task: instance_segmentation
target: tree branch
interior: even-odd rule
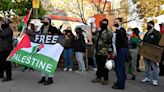
[[[89,0],[92,2],[90,3],[93,3],[97,10],[97,13],[100,13],[100,9],[98,5],[96,5],[96,4],[93,0]]]
[[[107,0],[105,0],[104,7],[103,5],[103,10],[101,12],[103,15],[107,2]]]

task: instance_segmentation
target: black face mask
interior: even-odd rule
[[[5,24],[2,24],[1,27],[3,29],[9,26]]]
[[[114,24],[115,27],[119,27],[119,25],[118,24]]]
[[[147,30],[151,30],[152,28],[152,26],[147,26]]]
[[[44,25],[47,26],[49,24],[46,22],[44,22]]]
[[[107,29],[107,25],[109,24],[101,24],[101,29]]]

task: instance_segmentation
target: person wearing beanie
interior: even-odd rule
[[[42,24],[43,22],[43,27],[42,25],[40,33],[43,34],[48,34],[52,32],[54,33],[52,34],[58,35],[62,35],[62,32],[60,31],[62,27],[62,25],[58,28],[55,27],[51,25],[51,18],[48,16],[44,16],[41,20]],[[54,30],[54,31],[53,32],[53,30]]]
[[[51,18],[47,16],[46,16],[44,17],[43,17],[41,21],[43,23],[43,27],[42,25],[41,30],[39,34],[49,34],[51,30],[52,32],[53,28],[51,25]],[[42,72],[41,75],[41,81],[40,79],[38,83],[41,84],[48,85],[53,83],[53,75],[46,75],[46,74]],[[46,76],[48,76],[48,79],[46,79]]]
[[[43,24],[42,28],[41,26],[41,32],[40,30],[41,34],[48,34],[48,32],[52,29],[51,22],[51,18],[47,16],[43,17],[41,21]]]

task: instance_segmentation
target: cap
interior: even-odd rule
[[[41,19],[48,19],[48,20],[51,24],[51,18],[49,16],[45,16]]]

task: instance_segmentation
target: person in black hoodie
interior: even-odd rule
[[[0,48],[0,78],[3,78],[2,82],[11,81],[12,79],[11,62],[7,61],[6,60],[12,49],[13,48],[12,43],[13,30],[9,27],[9,20],[7,19],[3,19],[1,26],[2,31],[1,29],[0,32],[0,45],[1,43]],[[6,72],[6,77],[4,77],[4,72]]]
[[[85,38],[84,40],[84,35],[82,34],[83,30],[79,27],[75,29],[76,31],[77,37],[76,35],[75,42],[75,52],[77,61],[79,66],[79,70],[77,71],[76,72],[76,73],[85,74],[86,73],[85,62],[84,64],[84,59],[83,59],[86,47]]]

